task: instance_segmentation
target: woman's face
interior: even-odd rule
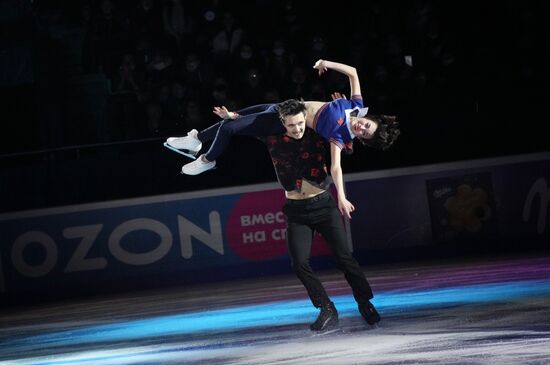
[[[354,136],[365,139],[372,139],[378,127],[377,123],[369,119],[362,117],[352,118],[350,123],[352,132]]]

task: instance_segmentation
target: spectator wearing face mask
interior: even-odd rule
[[[214,81],[211,96],[214,104],[224,105],[228,99],[229,95],[228,84],[227,80],[223,77],[219,76]]]
[[[187,14],[188,10],[187,7],[182,0],[170,0],[164,5],[162,16],[165,35],[173,43],[175,48],[180,54],[185,48],[185,46],[189,43],[190,38],[194,31],[194,25],[193,18]]]
[[[265,84],[263,81],[264,76],[258,68],[251,67],[242,74],[238,84],[240,85],[239,89],[240,91],[239,93],[242,101],[246,104],[259,104],[263,103],[263,95],[265,92]]]
[[[245,32],[240,26],[234,16],[232,12],[225,12],[222,17],[222,22],[220,27],[215,32],[211,41],[212,46],[211,53],[217,69],[226,70],[233,56],[240,48]]]
[[[183,63],[179,68],[179,72],[176,77],[180,80],[185,87],[185,93],[187,98],[193,98],[197,99],[203,97],[205,85],[211,85],[212,79],[211,71],[209,65],[204,63],[197,53],[191,52],[185,56]]]
[[[251,68],[260,68],[260,63],[256,49],[252,45],[251,43],[245,42],[241,46],[238,53],[233,56],[233,68],[236,74],[240,77],[245,73]]]
[[[145,124],[144,137],[152,137],[159,136],[163,133],[164,120],[163,122],[164,115],[163,110],[160,104],[152,102],[147,104],[145,108]]]
[[[112,80],[116,76],[117,70],[117,56],[120,52],[120,49],[127,34],[124,21],[120,14],[116,12],[115,5],[112,0],[101,0],[100,5],[99,12],[94,14],[91,19],[89,28],[87,29],[88,33],[86,36],[89,43],[88,57],[90,57],[90,68],[95,71],[96,69],[106,74],[107,77]]]
[[[290,89],[289,92],[299,98],[304,98],[309,91],[309,83],[307,78],[305,69],[299,65],[295,65],[292,69],[290,79],[291,82],[289,86]]]
[[[153,0],[140,0],[130,17],[130,28],[132,33],[136,39],[144,38],[148,38],[157,43],[162,38],[163,28],[163,24],[162,13],[158,3]]]
[[[325,40],[324,37],[320,36],[321,35],[317,35],[313,37],[311,45],[309,57],[308,59],[313,59],[313,60],[326,58],[327,54],[327,50],[328,48]]]
[[[279,39],[273,42],[271,51],[266,60],[266,75],[270,75],[269,83],[277,88],[284,99],[291,96],[287,87],[289,82],[291,69],[294,63],[294,54],[287,49],[286,44],[283,40]]]

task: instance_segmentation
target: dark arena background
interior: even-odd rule
[[[550,364],[550,149],[548,103],[550,75],[550,7],[546,1],[381,1],[318,2],[291,0],[222,1],[149,0],[0,0],[0,355],[0,364],[538,364]],[[353,154],[342,156],[346,194],[357,210],[345,221],[348,243],[374,291],[373,301],[383,320],[371,327],[360,316],[350,289],[320,235],[314,237],[311,262],[340,313],[340,323],[334,331],[315,333],[308,329],[318,314],[291,268],[285,236],[284,196],[265,145],[253,137],[235,136],[213,170],[195,176],[181,175],[181,166],[191,160],[162,146],[167,138],[206,128],[218,120],[211,109],[222,104],[230,110],[294,98],[329,102],[334,91],[350,97],[348,77],[331,70],[320,76],[312,67],[319,58],[352,65],[358,71],[364,103],[373,114],[397,115],[402,133],[392,148],[382,152],[356,143]]]

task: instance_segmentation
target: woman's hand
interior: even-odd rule
[[[331,94],[331,96],[332,100],[343,99],[347,99],[345,95],[346,94],[342,94],[338,92],[335,92]]]
[[[321,75],[328,70],[327,66],[325,65],[325,61],[321,59],[319,59],[315,64],[313,67],[313,68],[318,70],[319,77]]]
[[[228,111],[226,107],[225,106],[217,107],[218,106],[214,107],[213,112],[215,114],[221,118],[225,120],[226,119],[235,119],[239,116],[238,115],[237,113]]]

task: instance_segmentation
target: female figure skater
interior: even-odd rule
[[[337,190],[339,208],[341,213],[349,218],[355,208],[345,197],[341,165],[341,150],[352,151],[353,139],[357,138],[362,144],[378,149],[385,150],[392,145],[400,132],[395,116],[375,115],[367,115],[368,108],[364,108],[357,71],[354,67],[339,63],[325,60],[318,60],[313,67],[321,75],[329,69],[345,74],[349,78],[351,91],[351,100],[341,98],[328,102],[314,101],[296,102],[304,104],[306,125],[314,130],[330,143],[331,163],[331,174]],[[208,152],[199,156],[196,160],[183,166],[182,173],[190,175],[197,175],[214,167],[217,159],[228,144],[232,135],[264,136],[281,135],[286,131],[280,117],[288,117],[287,112],[279,110],[279,104],[262,104],[253,106],[234,112],[229,111],[224,107],[215,107],[213,112],[220,117],[221,121],[200,132],[193,130],[183,137],[169,137],[166,142],[169,146],[196,154],[200,151],[203,142],[214,140]]]

